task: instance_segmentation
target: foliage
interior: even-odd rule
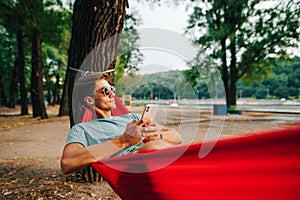
[[[287,49],[299,45],[299,22],[300,10],[299,1],[294,1],[290,0],[286,2],[277,1],[273,2],[271,6],[266,5],[264,1],[254,0],[250,0],[234,1],[230,0],[226,1],[218,0],[203,0],[201,1],[193,1],[189,4],[195,8],[190,17],[186,33],[190,34],[196,44],[200,47],[201,51],[199,54],[205,53],[215,60],[215,63],[219,63],[218,67],[223,79],[228,105],[236,105],[236,85],[238,80],[242,78],[251,82],[255,80],[262,80],[268,77],[275,63],[275,56],[287,56]]]
[[[35,14],[38,16],[38,23],[34,24],[31,21],[31,15],[32,14],[27,6],[26,1],[22,0],[5,0],[0,3],[0,11],[1,15],[0,19],[1,35],[0,34],[1,41],[1,45],[0,52],[2,64],[1,65],[1,71],[3,71],[2,82],[4,86],[4,91],[9,99],[8,89],[10,86],[7,80],[11,79],[11,73],[13,64],[18,57],[17,53],[18,49],[16,38],[18,34],[24,37],[24,43],[21,45],[24,50],[24,62],[26,91],[26,95],[29,96],[31,67],[31,47],[30,43],[32,30],[39,31],[42,39],[43,57],[43,65],[44,70],[43,73],[47,82],[43,83],[49,88],[55,85],[52,77],[58,75],[61,77],[61,82],[64,77],[63,67],[59,69],[59,63],[66,67],[66,57],[68,49],[68,44],[70,39],[71,19],[71,11],[63,8],[61,0],[51,0],[43,1],[43,5],[36,4],[35,7],[38,6]],[[19,91],[16,87],[14,91]],[[18,101],[21,99],[18,95]],[[4,42],[9,44],[11,45],[4,44]]]
[[[70,38],[71,22],[71,12],[65,9],[60,9],[58,10],[49,10],[47,15],[50,20],[51,18],[51,24],[58,29],[56,31],[52,30],[49,31],[50,34],[45,34],[45,42],[43,46],[43,56],[44,60],[43,63],[44,68],[43,73],[46,81],[44,84],[45,90],[47,91],[46,95],[47,97],[48,103],[53,105],[54,103],[58,104],[61,95],[63,80],[65,76],[66,72],[67,60],[68,46]],[[59,95],[55,101],[55,95]],[[55,84],[58,84],[58,88],[56,88]],[[55,32],[52,35],[51,32]],[[55,90],[59,90],[56,92]]]
[[[131,94],[134,98],[147,100],[154,99],[173,99],[175,94],[176,98],[181,98],[194,99],[198,96],[198,99],[207,98],[212,98],[212,95],[208,89],[207,83],[199,78],[199,72],[188,72],[194,69],[188,69],[190,70],[162,72],[149,74],[129,76],[125,76],[117,83],[117,95],[121,97],[124,94]],[[277,67],[274,67],[270,73],[270,77],[260,81],[256,81],[250,84],[248,81],[240,80],[237,84],[238,94],[238,98],[243,98],[268,99],[274,98],[279,99],[283,98],[290,99],[297,99],[300,91],[300,57],[296,57],[292,59],[276,59]],[[181,82],[186,84],[191,85],[193,89],[182,86]],[[189,80],[198,80],[198,83],[194,84],[195,82]],[[234,104],[229,109],[235,109]],[[194,75],[198,73],[198,76]]]
[[[254,0],[248,1],[239,1],[204,0],[194,1],[190,5],[195,10],[190,17],[187,32],[199,46],[204,52],[212,57],[224,76],[224,66],[228,73],[229,79],[232,72],[237,69],[237,80],[229,80],[226,85],[236,83],[237,97],[265,98],[298,98],[300,81],[299,57],[287,62],[285,58],[280,61],[277,57],[288,57],[287,51],[291,47],[296,47],[299,42],[299,1],[273,1],[274,5],[271,9],[261,5],[265,5],[263,1]],[[26,7],[22,6],[25,0],[3,0],[0,4],[0,55],[1,89],[0,104],[10,99],[9,93],[14,63],[17,58],[17,44],[16,35],[18,31],[23,31],[24,42],[26,89],[28,94],[30,83],[31,61],[30,29],[37,28],[41,32],[42,40],[45,96],[52,97],[57,75],[62,82],[65,75],[66,61],[70,38],[71,22],[71,11],[61,7],[61,1],[51,0],[43,1],[43,9],[39,9],[39,27],[32,27]],[[142,61],[142,55],[137,46],[137,42],[139,38],[136,28],[140,23],[138,12],[127,14],[121,42],[120,55],[117,59],[115,80],[118,86],[118,94],[132,93],[136,98],[192,98],[196,96],[200,98],[210,98],[210,92],[205,82],[199,78],[199,62],[192,66],[190,70],[179,72],[158,73],[154,75],[136,75],[132,77],[127,76],[137,72],[137,67]],[[160,1],[152,0],[153,5]],[[222,41],[225,41],[225,46],[222,46]],[[134,88],[128,89],[128,84]],[[173,3],[166,0],[161,2]],[[129,83],[136,81],[136,85]],[[234,65],[233,58],[237,59]],[[226,58],[224,64],[224,54]],[[19,91],[16,87],[15,91]]]
[[[276,59],[277,67],[272,70],[270,74],[270,77],[264,80],[260,81],[256,81],[250,85],[248,82],[241,80],[237,85],[239,93],[239,98],[254,98],[261,99],[270,98],[268,99],[275,98],[279,99],[283,98],[290,99],[295,99],[299,98],[300,86],[300,57],[295,57],[292,59],[287,60],[281,59]]]
[[[16,43],[15,39],[10,39],[11,37],[9,33],[5,31],[5,27],[0,27],[0,64],[0,69],[1,77],[0,79],[2,87],[0,88],[1,90],[0,103],[3,107],[3,105],[7,106],[9,104],[8,103],[10,84],[9,85],[12,75],[12,73],[15,59],[16,49],[14,49],[14,47]]]
[[[116,83],[123,77],[124,73],[126,73],[130,75],[132,75],[138,70],[137,66],[142,62],[142,58],[143,56],[139,49],[137,45],[137,41],[139,40],[139,35],[136,28],[138,27],[140,23],[139,18],[137,18],[138,14],[137,12],[132,12],[134,13],[128,14],[125,17],[124,26],[120,42],[119,55],[117,58],[115,70],[116,70],[116,73],[114,79],[115,83]]]
[[[196,98],[196,93],[186,78],[183,74],[183,72],[175,71],[170,71],[168,72],[160,72],[152,74],[137,75],[129,76],[125,76],[118,82],[117,87],[117,95],[121,96],[124,94],[131,94],[134,98],[139,99],[173,99]]]

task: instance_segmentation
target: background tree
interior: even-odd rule
[[[51,9],[46,10],[45,14],[47,19],[52,19],[47,24],[49,27],[43,35],[44,36],[43,55],[44,60],[43,61],[45,68],[44,75],[48,81],[46,85],[48,90],[49,91],[47,95],[50,100],[49,104],[53,105],[59,103],[62,95],[62,84],[65,77],[67,62],[67,54],[68,52],[71,33],[71,18],[72,14],[70,10],[63,8],[57,9]],[[68,107],[69,106],[64,104],[60,109],[60,111],[69,110],[64,108],[64,106]],[[68,115],[68,112],[60,112],[58,116]]]
[[[16,57],[17,70],[13,70],[19,75],[12,76],[19,78],[13,80],[19,80],[19,84],[21,100],[21,115],[27,115],[28,113],[27,91],[26,88],[25,67],[25,63],[24,46],[25,46],[24,39],[24,23],[25,13],[23,8],[25,0],[15,1],[9,0],[5,0],[0,3],[0,10],[2,14],[0,20],[5,29],[3,30],[10,33],[11,37],[6,41],[13,41],[13,35],[17,36],[16,37],[17,50],[18,54],[14,56],[10,56],[6,57],[9,61],[12,58]],[[15,83],[11,89],[11,91],[17,91]],[[3,73],[4,76],[8,73]],[[13,92],[11,95],[15,95]],[[6,52],[5,51],[0,52]]]
[[[24,25],[24,17],[23,19],[24,14],[22,11],[21,14],[18,14],[18,18],[17,21],[19,24],[20,25],[16,27],[19,27],[16,32],[17,39],[18,59],[18,69],[19,69],[18,73],[20,92],[21,102],[20,100],[21,108],[21,115],[27,115],[28,113],[28,104],[27,95],[26,84],[25,69],[25,65],[24,40],[24,29],[23,31]],[[20,13],[19,11],[23,5],[24,4],[24,0],[22,0],[18,5],[17,10],[18,12],[15,13]]]
[[[43,66],[50,59],[47,54],[42,54],[41,49],[47,48],[44,46],[55,46],[60,55],[66,55],[67,49],[66,41],[69,42],[70,16],[70,12],[65,9],[62,9],[62,5],[60,1],[53,0],[39,1],[40,4],[30,1],[30,2],[23,0],[5,0],[0,2],[0,9],[1,15],[0,19],[1,29],[3,26],[3,33],[7,33],[10,35],[7,39],[12,45],[6,46],[0,50],[3,56],[7,52],[13,53],[13,55],[4,57],[11,63],[14,62],[14,57],[17,62],[17,73],[19,78],[20,94],[21,110],[21,114],[28,114],[28,106],[27,102],[28,94],[27,90],[30,84],[30,74],[27,73],[36,70],[36,66]],[[34,116],[40,116],[40,102],[44,102],[44,93],[43,88],[40,88],[41,92],[33,106]],[[43,69],[41,72],[33,73],[32,79],[36,80],[35,75],[39,80],[43,80],[39,74],[47,75]],[[13,71],[13,64],[4,64],[3,70],[6,75],[5,69],[12,68],[8,71]],[[33,33],[38,33],[40,40],[39,45],[36,45],[37,41],[32,39],[34,35]],[[38,49],[31,47],[36,47],[40,46],[39,50],[29,52],[29,49]],[[29,67],[28,62],[35,66],[32,71]],[[30,88],[34,88],[39,85],[33,82]],[[4,88],[8,88],[8,84],[6,80],[4,83]],[[14,85],[10,91],[18,91]],[[41,58],[36,59],[35,55],[41,55]],[[36,23],[32,23],[33,18],[36,18]],[[12,51],[8,51],[8,47],[12,47]],[[11,96],[8,91],[7,99]],[[56,74],[56,69],[52,72]],[[33,89],[32,91],[37,91],[37,89]],[[33,59],[33,63],[29,59]],[[43,115],[42,118],[46,116]]]
[[[236,85],[239,78],[246,78],[250,79],[258,75],[262,76],[266,75],[272,65],[274,65],[274,55],[286,56],[286,48],[296,46],[299,41],[299,2],[290,1],[286,2],[274,2],[271,8],[267,8],[258,0],[249,0],[236,1],[230,0],[226,1],[218,0],[204,0],[200,2],[193,2],[194,11],[189,20],[188,32],[195,31],[194,40],[202,49],[206,50],[206,53],[216,60],[219,69],[221,73],[226,93],[226,101],[228,106],[235,106],[237,93]],[[200,37],[195,36],[200,34]]]
[[[124,75],[124,73],[131,75],[135,74],[138,70],[137,66],[142,63],[143,59],[143,56],[136,44],[139,39],[139,35],[137,30],[136,27],[140,25],[141,22],[137,12],[132,12],[134,13],[128,14],[125,16],[124,25],[120,41],[119,54],[117,58],[116,63],[114,78],[114,82],[117,83]]]
[[[45,46],[45,48],[43,48],[43,54],[49,59],[44,61],[44,76],[46,80],[45,87],[48,91],[47,96],[47,100],[50,105],[55,106],[55,105],[60,103],[61,93],[62,88],[61,85],[62,80],[65,76],[67,59],[66,55],[60,53],[60,50],[54,47],[50,46]]]
[[[41,17],[42,13],[44,10],[44,5],[42,0],[36,0],[34,1],[27,1],[26,3],[29,19],[26,23],[30,23],[28,34],[30,35],[31,43],[32,47],[32,56],[31,60],[32,64],[31,79],[31,89],[30,89],[32,105],[32,113],[34,118],[39,116],[43,119],[48,117],[46,110],[44,99],[43,90],[43,69],[41,45]]]
[[[295,57],[289,60],[283,59],[276,59],[277,67],[273,68],[270,73],[268,78],[261,80],[257,80],[253,83],[245,80],[240,80],[237,86],[239,93],[239,97],[247,98],[266,99],[279,99],[283,98],[290,99],[298,99],[300,92],[300,57]]]
[[[197,69],[193,68],[189,70],[160,72],[150,74],[136,75],[128,76],[130,75],[124,75],[119,81],[117,85],[117,93],[120,97],[123,94],[131,94],[135,98],[141,100],[150,100],[151,88],[155,98],[156,96],[159,99],[173,99],[175,88],[177,93],[176,96],[181,98],[191,99],[195,99],[197,93],[198,98],[211,98],[209,93],[216,92],[212,90],[208,91],[209,81],[200,80],[201,75]],[[255,81],[245,80],[242,79],[237,82],[237,89],[239,98],[260,99],[280,99],[285,98],[291,100],[298,99],[300,92],[300,57],[295,57],[291,59],[279,58],[275,59],[276,67],[273,67],[267,78]],[[193,73],[189,72],[193,69],[195,70]],[[185,87],[189,84],[193,87]],[[158,84],[155,80],[160,80]],[[177,78],[180,76],[185,78]]]
[[[9,84],[11,77],[11,73],[13,66],[13,62],[11,62],[11,56],[12,58],[10,47],[11,49],[11,41],[7,38],[9,38],[9,33],[2,31],[6,29],[4,27],[0,27],[1,30],[0,35],[0,51],[2,52],[0,55],[0,74],[1,72],[0,81],[0,90],[1,94],[0,98],[1,102],[1,106],[8,106],[9,90]]]

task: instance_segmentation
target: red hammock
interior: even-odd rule
[[[187,146],[182,146],[148,153],[132,154],[100,161],[91,165],[103,176],[118,195],[123,199],[147,199],[151,200],[168,199],[240,199],[283,199],[299,199],[300,195],[300,127],[295,127],[284,130],[278,130],[267,133],[232,139],[218,141],[212,150],[206,157],[199,159],[198,155],[201,144],[195,144],[188,147],[187,151],[178,159],[161,169],[144,173],[132,173],[126,172],[130,168],[141,167],[150,169],[163,162],[164,158],[169,158]]]
[[[209,143],[200,144],[195,144],[188,146],[182,146],[151,152],[133,154],[102,160],[92,164],[93,168],[104,177],[117,194],[123,199],[127,199],[131,200],[136,199],[150,200],[169,199],[240,199],[299,199],[300,195],[300,126],[296,126],[283,130],[278,130],[255,134],[250,136],[218,141],[210,153],[205,157],[200,159],[198,155],[201,146]],[[113,115],[118,115],[129,113],[128,109],[116,98],[117,109]],[[135,173],[135,170],[147,171],[149,172]],[[178,152],[185,152],[179,157]]]

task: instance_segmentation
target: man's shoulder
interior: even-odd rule
[[[141,115],[134,113],[130,113],[123,115],[119,116],[119,117],[123,117],[133,119],[140,120],[141,116]]]
[[[126,114],[117,116],[112,116],[113,120],[125,120],[123,119],[130,120],[135,120],[133,119],[138,120],[142,119],[141,118],[141,115],[134,113],[130,113]]]
[[[114,121],[118,121],[118,119],[123,121],[122,119],[136,120],[140,120],[141,119],[141,115],[134,113],[130,113],[126,114],[118,116],[113,116],[105,118],[100,118],[92,120],[88,122],[82,122],[77,124],[72,127],[75,128],[85,128],[91,126],[93,126],[98,123],[109,122],[113,120]]]

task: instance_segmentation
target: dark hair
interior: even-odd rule
[[[99,80],[103,79],[107,81],[111,84],[110,81],[109,75],[107,74],[102,73],[98,72],[91,72],[86,75],[82,76],[79,77],[75,83],[74,86],[73,94],[77,94],[72,96],[75,97],[77,101],[81,103],[82,104],[86,105],[84,101],[84,99],[87,95],[88,96],[94,97],[94,92],[96,85],[96,81]]]

